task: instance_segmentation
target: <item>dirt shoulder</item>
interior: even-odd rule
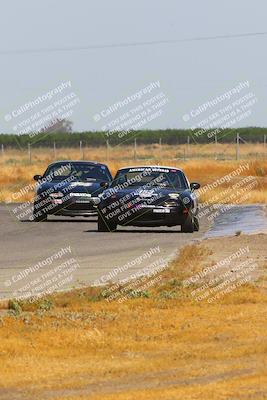
[[[184,248],[170,267],[159,272],[160,280],[145,290],[128,292],[130,298],[122,302],[118,300],[109,301],[106,291],[103,295],[103,290],[90,288],[57,295],[34,304],[21,304],[22,309],[3,310],[0,325],[1,384],[0,400],[19,399],[98,399],[169,399],[263,399],[267,397],[266,358],[266,280],[267,256],[265,248],[267,235],[260,234],[208,240]],[[238,285],[241,280],[248,277],[241,273],[255,264],[251,280]],[[212,289],[212,295],[222,293],[211,303],[207,302],[211,295],[201,299],[196,298]],[[217,289],[226,279],[237,286],[222,294],[230,286],[224,285]],[[232,281],[229,276],[236,273],[240,275]],[[248,249],[240,252],[233,258],[239,249]]]

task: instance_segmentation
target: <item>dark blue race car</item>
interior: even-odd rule
[[[198,202],[194,191],[201,186],[197,183],[190,183],[183,172],[179,169],[173,167],[151,166],[143,166],[141,167],[129,167],[120,169],[117,173],[114,180],[100,196],[101,201],[98,207],[98,231],[115,231],[118,225],[144,226],[148,227],[181,225],[181,232],[191,232],[199,230],[199,222],[197,217],[198,211]]]
[[[96,207],[100,200],[98,196],[103,192],[104,188],[111,183],[112,179],[111,173],[106,165],[100,163],[84,161],[60,161],[50,164],[43,175],[35,175],[34,178],[38,183],[34,202],[33,215],[33,220],[38,221],[45,221],[49,214],[68,216],[87,216],[96,215],[97,211]]]

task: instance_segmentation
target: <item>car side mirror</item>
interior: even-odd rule
[[[190,188],[192,191],[195,190],[199,189],[201,185],[198,183],[194,182],[190,184]]]
[[[105,189],[109,186],[109,183],[107,182],[102,182],[101,181],[100,186]]]
[[[38,181],[42,179],[42,176],[40,175],[34,175],[33,179],[36,181]]]

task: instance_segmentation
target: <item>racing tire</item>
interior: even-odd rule
[[[102,216],[99,215],[98,218],[98,232],[112,232],[116,230],[117,226],[115,223],[111,223],[104,220]]]
[[[33,221],[36,222],[43,222],[47,221],[47,215],[48,214],[40,213],[37,215],[34,211],[33,213]]]
[[[34,206],[33,209],[33,213],[32,218],[31,220],[35,222],[43,222],[47,221],[47,214],[43,212],[39,209],[40,210],[36,209],[36,206]]]
[[[184,222],[181,226],[181,232],[186,233],[193,233],[194,231],[194,221],[192,217],[190,216],[192,215],[188,215]]]
[[[194,217],[193,224],[194,222],[194,231],[199,231],[199,221],[197,217]]]

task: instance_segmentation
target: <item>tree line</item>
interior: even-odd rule
[[[247,128],[231,129],[204,130],[206,131],[194,130],[169,129],[161,130],[144,130],[128,132],[113,133],[92,131],[82,132],[59,132],[41,133],[34,135],[0,134],[0,145],[11,147],[23,147],[29,144],[39,147],[51,147],[55,144],[60,147],[79,147],[81,140],[83,144],[96,147],[107,145],[107,140],[110,145],[120,144],[125,145],[133,144],[136,139],[138,144],[152,144],[161,142],[163,144],[176,145],[188,143],[210,143],[216,140],[219,143],[235,143],[238,132],[242,141],[253,143],[260,142],[266,141],[267,133],[267,128],[253,127],[245,127]]]

